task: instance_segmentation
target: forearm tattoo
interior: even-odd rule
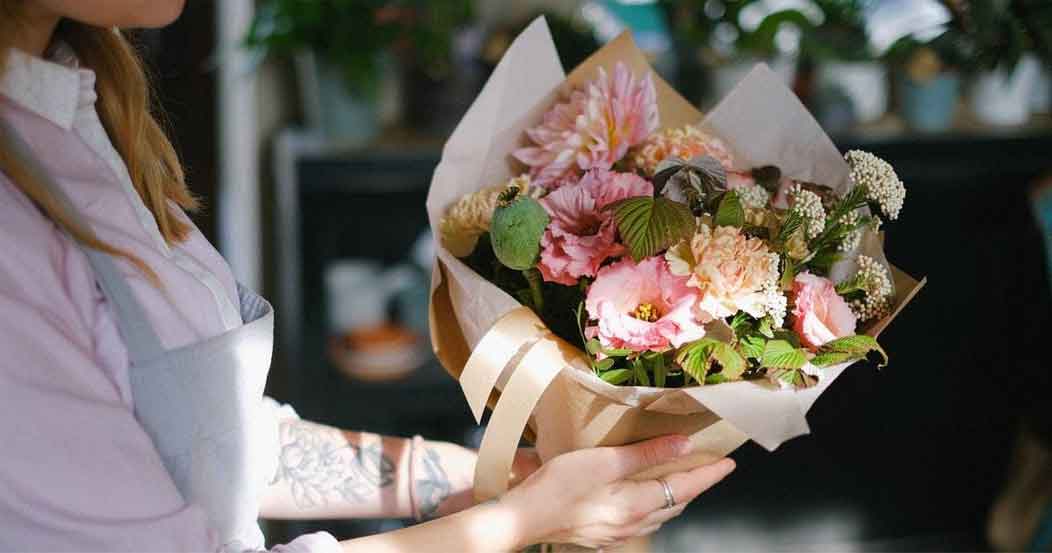
[[[324,507],[336,502],[360,504],[376,497],[382,488],[392,485],[394,478],[394,464],[384,452],[381,439],[372,435],[367,442],[365,434],[361,444],[349,443],[341,431],[297,420],[282,423],[280,429],[280,450],[278,467],[270,485],[287,482],[296,505],[302,509]]]
[[[413,483],[416,497],[419,504],[418,511],[422,520],[426,520],[435,516],[441,503],[452,494],[452,486],[446,472],[442,466],[440,455],[433,448],[426,448],[421,455],[421,464],[422,472]]]

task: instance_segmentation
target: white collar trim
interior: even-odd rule
[[[51,56],[55,61],[46,60],[26,53],[14,48],[9,50],[5,68],[0,77],[0,93],[22,107],[52,122],[65,130],[72,129],[79,101],[80,87],[80,78],[76,58],[71,49],[66,44],[58,44],[52,49]]]

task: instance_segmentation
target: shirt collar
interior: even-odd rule
[[[0,93],[25,109],[38,115],[68,131],[72,128],[78,106],[80,90],[80,74],[76,57],[71,48],[62,42],[49,49],[49,60],[33,56],[14,48],[10,49],[4,69],[0,76]]]

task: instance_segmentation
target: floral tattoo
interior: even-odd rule
[[[384,454],[381,441],[377,438],[363,441],[359,444],[349,443],[341,431],[297,420],[283,422],[280,428],[281,444],[278,467],[270,485],[284,481],[288,482],[292,495],[297,506],[304,509],[326,506],[331,502],[362,503],[377,495],[381,489],[393,483],[394,464],[388,456]]]

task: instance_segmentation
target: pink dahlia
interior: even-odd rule
[[[836,292],[834,284],[828,279],[805,272],[796,276],[793,285],[794,304],[793,313],[795,318],[793,329],[800,337],[803,344],[813,350],[832,340],[854,334],[857,318],[846,301]]]
[[[698,298],[697,290],[688,286],[686,277],[675,276],[668,269],[667,262],[659,257],[650,257],[637,264],[627,258],[601,269],[589,289],[585,303],[589,318],[599,322],[587,330],[589,337],[598,337],[603,347],[639,351],[661,351],[702,338],[705,333],[703,322],[695,319],[694,306]]]
[[[653,195],[653,185],[635,174],[614,172],[602,169],[592,169],[575,183],[562,186],[539,200],[551,217],[551,222],[541,240],[542,250],[538,267],[545,280],[566,285],[575,285],[582,276],[595,276],[603,261],[610,257],[621,256],[625,248],[616,241],[617,236],[611,213],[602,208],[624,198]]]
[[[640,143],[658,128],[658,112],[655,87],[649,74],[637,80],[623,63],[617,63],[612,81],[601,67],[597,78],[583,90],[572,91],[568,102],[557,104],[544,115],[540,126],[525,131],[533,145],[516,150],[512,155],[530,167],[530,175],[534,183],[542,187],[553,188],[566,179],[593,168],[608,169],[625,155],[630,147]]]

